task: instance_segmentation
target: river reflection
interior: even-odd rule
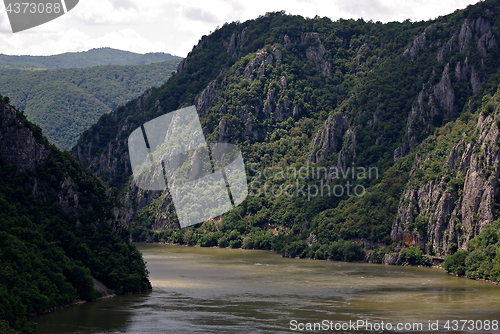
[[[286,259],[273,252],[189,247],[152,244],[136,244],[148,264],[153,293],[123,296],[77,306],[34,318],[38,323],[39,333],[264,333],[292,332],[290,321],[295,320],[300,324],[328,321],[330,325],[365,320],[373,324],[422,323],[423,332],[435,333],[454,332],[443,329],[446,320],[472,319],[479,325],[484,320],[500,320],[500,287],[488,283],[453,277],[439,269],[389,266],[325,261]],[[439,321],[440,331],[428,331],[429,322]],[[355,330],[351,328],[347,330],[321,332],[360,333],[361,329]],[[394,333],[398,331],[394,328],[389,331],[370,331]],[[491,329],[477,333],[500,332]]]

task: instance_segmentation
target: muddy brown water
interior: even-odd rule
[[[469,333],[499,333],[500,309],[500,286],[448,275],[442,269],[376,265],[363,263],[350,263],[283,258],[278,254],[268,251],[221,249],[138,243],[138,247],[147,262],[153,289],[151,293],[121,296],[80,305],[33,318],[38,324],[38,333],[83,333],[87,334],[108,333],[312,333]]]

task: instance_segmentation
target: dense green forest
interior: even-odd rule
[[[130,242],[130,233],[118,217],[123,207],[118,200],[101,181],[67,152],[62,152],[44,138],[40,128],[27,120],[23,113],[7,105],[8,98],[0,97],[0,136],[5,144],[0,150],[0,261],[0,333],[33,333],[34,323],[27,320],[29,316],[82,300],[92,301],[101,296],[101,292],[94,289],[93,277],[109,287],[108,293],[121,293],[145,291],[151,288],[142,256]]]
[[[79,68],[92,67],[106,65],[142,65],[156,63],[171,60],[181,60],[181,58],[167,53],[150,53],[142,54],[109,48],[99,48],[81,52],[70,52],[57,55],[43,56],[20,56],[0,54],[0,67],[27,67],[54,69],[59,68]]]
[[[80,137],[72,153],[107,183],[118,190],[133,216],[129,222],[134,240],[164,241],[205,246],[236,247],[277,250],[286,256],[368,261],[392,264],[430,264],[429,255],[446,256],[462,250],[498,218],[498,151],[497,91],[500,86],[500,16],[500,0],[488,0],[432,21],[383,23],[360,20],[332,20],[318,17],[310,19],[276,12],[242,23],[230,23],[202,39],[181,64],[176,74],[162,86],[104,116]],[[177,219],[170,194],[139,190],[132,182],[126,141],[131,132],[142,124],[165,113],[192,104],[196,104],[207,141],[235,142],[241,149],[246,163],[250,195],[242,204],[221,217],[187,229],[176,229]],[[279,171],[304,170],[305,178]],[[359,168],[378,171],[370,175],[359,173]],[[341,172],[335,177],[324,176],[332,169]],[[282,189],[298,189],[289,197]],[[352,195],[357,186],[361,196]]]
[[[13,75],[24,74],[28,72],[45,70],[45,68],[37,68],[29,66],[0,66],[0,77]]]
[[[78,137],[82,132],[96,122],[100,116],[113,110],[118,106],[136,97],[150,87],[162,85],[176,68],[179,62],[178,58],[163,62],[145,65],[114,65],[69,69],[43,70],[26,67],[16,70],[22,72],[15,74],[0,76],[0,92],[9,97],[12,104],[24,111],[30,121],[34,122],[42,128],[45,136],[60,149],[68,150],[75,144]],[[3,68],[0,72],[8,73],[15,70]]]

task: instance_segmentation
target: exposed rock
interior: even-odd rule
[[[463,65],[462,65],[460,61],[457,64],[455,68],[455,75],[458,81],[463,81],[467,79],[468,75],[470,72],[470,68],[467,56],[466,58]]]
[[[453,48],[454,48],[456,44],[457,36],[455,33],[448,41],[439,51],[437,55],[437,58],[438,62],[443,62],[448,56],[451,52]]]
[[[426,43],[426,35],[436,28],[436,24],[432,24],[423,31],[422,34],[417,37],[413,42],[403,53],[403,56],[406,60],[407,58],[414,59],[418,54],[419,50],[423,49],[425,47]]]
[[[289,36],[285,34],[284,37],[284,43],[285,47],[287,47],[292,43]]]
[[[465,144],[462,140],[456,145],[454,146],[449,155],[446,162],[447,166],[451,169],[455,169],[457,165],[458,158],[460,157],[461,153],[464,149]]]
[[[480,38],[477,44],[479,50],[483,58],[487,56],[487,50],[493,48],[498,45],[495,37],[491,30],[490,30]]]
[[[142,109],[143,105],[143,104],[152,94],[152,89],[148,89],[142,94],[141,95],[137,100],[137,105],[138,109]]]
[[[275,102],[275,93],[273,89],[269,89],[267,97],[264,103],[263,112],[265,113],[266,117],[270,117],[272,109],[272,106]]]
[[[189,53],[186,58],[183,59],[178,65],[176,72],[178,74],[180,74],[187,66],[189,59],[193,58],[192,57],[191,53]],[[201,43],[198,44],[201,46]]]
[[[461,30],[458,36],[458,40],[459,48],[460,51],[464,51],[467,48],[468,44],[472,38],[472,30],[469,24],[470,20],[466,20],[462,25]]]
[[[471,82],[473,93],[474,94],[478,92],[481,86],[481,82],[475,70],[473,69],[472,68],[471,81]]]
[[[401,158],[406,155],[406,151],[404,146],[400,147],[399,147],[394,150],[393,157],[394,162],[396,162]]]
[[[238,54],[234,52],[237,46],[239,45],[240,50],[244,47],[244,43],[242,43],[246,40],[247,34],[246,36],[247,28],[246,26],[240,33],[233,33],[230,38],[229,41],[225,41],[224,40],[223,45],[227,47],[226,51],[236,57]]]
[[[496,143],[499,138],[499,130],[492,116],[486,116],[481,115],[477,124],[477,130],[480,135],[475,142],[466,144],[463,140],[458,143],[452,148],[446,161],[446,167],[455,171],[457,179],[463,178],[463,185],[459,183],[455,186],[450,187],[444,176],[441,180],[433,180],[421,185],[417,190],[409,189],[404,192],[400,200],[397,216],[392,227],[391,238],[396,241],[403,241],[425,249],[425,244],[430,245],[432,251],[439,255],[447,254],[454,243],[458,249],[465,249],[467,242],[482,231],[485,227],[493,222],[495,215],[495,203],[498,199],[500,190],[498,183],[500,160],[500,153],[491,143]],[[423,235],[419,232],[410,230],[409,226],[417,216],[428,218],[427,229]],[[410,174],[410,179],[414,177],[415,170],[422,167],[418,160]],[[485,174],[486,169],[490,169],[490,174]],[[477,155],[473,152],[484,152]]]
[[[356,55],[355,59],[356,59],[359,64],[360,62],[360,58],[363,53],[371,48],[371,43],[364,43],[359,49]]]
[[[273,51],[277,62],[278,60],[278,62],[282,61],[282,55],[280,51],[277,47],[277,46],[276,44],[273,48]]]
[[[219,123],[219,127],[218,140],[220,142],[224,142],[225,138],[228,137],[229,133],[227,126],[226,128],[226,123],[225,119],[221,119]]]
[[[15,110],[6,103],[0,102],[0,155],[5,163],[13,166],[18,170],[22,172],[28,170],[34,170],[37,165],[45,161],[48,157],[50,152],[43,144],[37,142],[29,129],[25,126],[17,119]]]
[[[398,253],[386,253],[383,260],[383,264],[388,265],[396,265],[398,261]]]
[[[326,49],[321,42],[320,38],[318,33],[307,33],[302,35],[300,39],[302,44],[309,40],[313,40],[316,44],[311,46],[307,48],[306,52],[306,56],[307,60],[313,63],[316,68],[321,69],[323,74],[331,76],[331,64],[323,58],[326,54]]]
[[[197,107],[197,110],[200,116],[205,116],[210,105],[214,100],[218,92],[217,86],[217,82],[215,81],[211,81],[207,86],[200,94],[195,97],[195,103]]]
[[[464,51],[467,47],[472,39],[477,41],[492,27],[489,21],[480,17],[475,20],[466,19],[462,25],[458,38],[459,50]]]
[[[434,95],[439,106],[448,112],[447,115],[449,117],[453,116],[456,112],[456,106],[454,105],[455,99],[455,94],[451,82],[449,75],[449,64],[447,64],[443,72],[441,80],[434,90]]]
[[[243,76],[247,79],[251,81],[253,81],[253,74],[254,70],[258,65],[259,69],[259,76],[265,75],[264,74],[265,68],[265,64],[268,62],[272,62],[272,55],[268,55],[266,50],[262,49],[256,53],[256,57],[253,59],[247,64],[243,73]]]
[[[342,113],[336,113],[336,114],[329,116],[322,129],[315,136],[311,143],[310,148],[311,149],[310,158],[312,162],[318,162],[320,158],[324,157],[326,153],[333,152],[338,152],[342,146],[342,138],[348,128],[348,118]]]
[[[283,90],[285,90],[287,88],[287,84],[286,77],[284,76],[282,76],[280,82]]]
[[[91,175],[87,175],[87,171],[83,169],[79,170],[83,179],[89,179],[85,185],[89,189],[83,190],[82,181],[70,176],[68,171],[70,167],[66,166],[57,155],[37,139],[31,129],[17,118],[16,110],[6,103],[0,101],[0,158],[3,164],[12,166],[17,174],[29,171],[37,171],[37,167],[47,164],[52,159],[57,160],[56,164],[61,167],[59,171],[51,170],[42,174],[34,173],[29,182],[21,186],[29,187],[34,198],[43,202],[47,202],[56,206],[66,215],[74,219],[75,225],[79,227],[79,219],[95,210],[91,203],[94,196],[102,196],[101,200],[110,198],[111,194],[109,190],[98,189],[91,186],[90,179],[97,184],[97,179]],[[92,224],[94,226],[103,223],[112,225],[115,231],[126,226],[123,208],[114,207],[110,206],[105,209],[111,214],[109,217],[104,215]],[[59,172],[59,176],[54,175]]]

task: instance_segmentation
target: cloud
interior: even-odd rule
[[[9,20],[8,19],[7,12],[5,11],[3,11],[3,7],[0,5],[0,33],[12,33],[12,32]]]
[[[159,19],[162,13],[158,11],[158,6],[150,1],[145,0],[141,1],[131,0],[126,0],[122,2],[122,0],[86,0],[81,2],[70,12],[73,18],[90,25],[115,25],[119,24],[126,25],[139,24]]]
[[[370,19],[377,18],[381,21],[385,21],[389,20],[394,16],[394,12],[406,11],[406,8],[399,6],[395,6],[390,4],[386,5],[382,4],[379,0],[359,0],[355,1],[345,0],[335,2],[339,5],[338,6],[341,11],[350,15],[358,18],[362,17],[366,19]]]
[[[185,17],[191,20],[208,23],[215,23],[219,22],[219,20],[215,15],[208,11],[200,8],[189,7],[191,8],[185,8],[182,12],[184,17]]]
[[[355,2],[348,0],[338,0],[333,3],[338,5],[339,10],[348,15],[348,17],[362,18],[366,20],[370,20],[386,22],[393,21],[402,21],[409,19],[416,21],[426,20],[435,18],[441,15],[447,15],[459,8],[462,9],[471,4],[477,3],[479,0],[441,0],[437,1],[433,0],[359,0]]]
[[[254,19],[268,12],[284,10],[289,13],[306,17],[325,16],[333,20],[352,18],[386,22],[411,18],[414,22],[452,13],[480,0],[333,0],[254,0],[247,2],[240,0],[83,0],[67,14],[46,24],[12,35],[6,13],[0,6],[0,37],[1,53],[14,54],[32,54],[45,55],[70,51],[82,51],[97,47],[110,47],[144,53],[154,51],[168,52],[176,55],[185,56],[200,39],[226,22]]]
[[[133,9],[137,9],[136,3],[135,5],[134,2],[129,0],[111,0],[111,2],[115,8],[120,9],[126,9],[124,10]]]
[[[0,35],[0,43],[3,47],[4,53],[9,54],[22,54],[38,55],[53,54],[86,50],[93,48],[109,47],[124,50],[140,53],[163,51],[167,50],[165,43],[159,42],[152,42],[142,36],[132,29],[125,29],[108,33],[98,38],[94,38],[76,29],[72,29],[56,33],[43,33],[27,35],[22,36],[18,34],[14,34],[9,36]],[[36,42],[43,39],[43,45]]]

